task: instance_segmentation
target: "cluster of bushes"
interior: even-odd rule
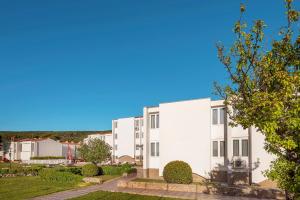
[[[64,171],[60,171],[59,169],[55,168],[45,168],[41,170],[40,170],[39,174],[40,178],[46,181],[52,182],[67,183],[76,183],[81,181],[82,179],[82,177],[81,176],[70,172]]]
[[[32,176],[36,176],[40,173],[38,172],[45,167],[40,165],[28,166],[23,166],[19,165],[21,166],[14,166],[11,168],[0,168],[0,175],[3,176],[10,174],[10,175],[21,176],[26,176],[30,175]]]
[[[32,157],[29,159],[34,160],[44,160],[59,159],[65,159],[65,157],[61,156],[39,156],[41,157],[38,156],[36,157]]]
[[[192,170],[190,166],[185,162],[181,161],[171,161],[173,162],[169,162],[164,168],[163,173],[164,180],[168,183],[189,184],[192,183],[193,179],[192,176]]]
[[[106,166],[102,166],[100,169],[100,173],[104,175],[122,175],[124,173],[128,173],[128,174],[136,172],[136,169],[131,166],[133,165],[128,164],[124,164],[122,165]]]

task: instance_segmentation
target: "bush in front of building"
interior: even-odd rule
[[[193,180],[192,175],[192,170],[190,166],[186,162],[182,161],[171,161],[173,162],[169,162],[164,168],[163,173],[164,180],[168,183],[189,184],[192,183]]]
[[[45,168],[41,170],[40,169],[39,175],[41,179],[47,181],[51,182],[68,183],[74,183],[79,182],[82,180],[82,176],[76,175],[69,172],[63,172],[56,170],[58,169],[52,168]]]
[[[133,165],[128,164],[124,164],[122,165],[114,165],[102,166],[100,169],[101,174],[106,175],[122,175],[124,173],[128,173],[128,174],[136,172],[136,169],[131,166]]]
[[[99,167],[98,169],[97,165],[90,163],[92,164],[87,164],[82,167],[82,175],[88,177],[90,177],[95,176],[99,174]]]
[[[32,160],[46,160],[61,159],[65,159],[65,157],[61,156],[37,156],[29,158]]]

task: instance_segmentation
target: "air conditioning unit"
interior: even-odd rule
[[[244,160],[240,159],[237,159],[233,161],[233,168],[238,169],[246,168],[246,162]]]

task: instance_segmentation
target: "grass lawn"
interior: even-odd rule
[[[179,200],[174,198],[169,198],[153,196],[148,196],[132,194],[123,193],[115,192],[108,192],[100,191],[98,192],[94,192],[87,195],[82,196],[77,198],[72,199],[75,200]]]
[[[0,178],[0,199],[7,199],[11,200],[24,199],[47,194],[65,190],[70,189],[77,187],[85,186],[88,184],[81,183],[83,182],[77,183],[68,183],[70,184],[64,183],[65,184],[59,183],[47,182],[40,179],[41,178],[36,176],[34,177],[18,177]]]

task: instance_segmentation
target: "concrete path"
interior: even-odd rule
[[[156,190],[135,189],[125,188],[117,188],[117,184],[119,180],[123,180],[130,181],[136,177],[121,177],[116,179],[106,182],[101,185],[97,185],[89,186],[77,189],[69,190],[55,193],[47,195],[34,198],[31,200],[60,200],[69,199],[85,195],[92,192],[101,191],[120,192],[134,194],[147,195],[151,196],[168,197],[185,199],[208,200],[259,200],[255,198],[234,197],[230,196],[212,195],[206,194],[202,194],[183,192],[175,192]]]

